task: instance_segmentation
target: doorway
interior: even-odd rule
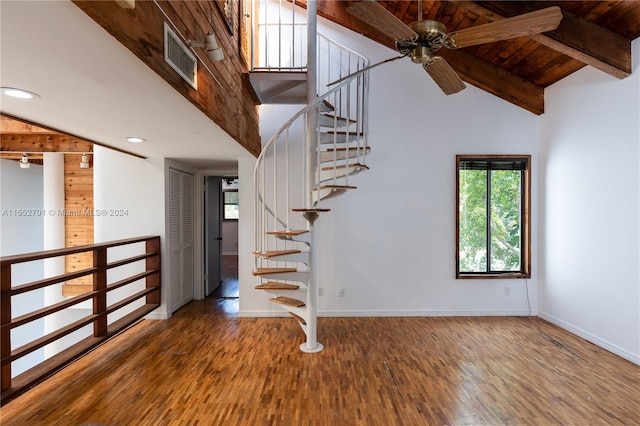
[[[204,219],[205,242],[204,246],[205,282],[205,297],[214,297],[225,300],[237,300],[239,296],[238,277],[238,219],[239,215],[238,190],[238,177],[205,176]]]

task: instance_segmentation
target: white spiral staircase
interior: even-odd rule
[[[271,301],[290,313],[299,323],[307,338],[300,348],[303,352],[319,352],[323,347],[317,340],[317,285],[321,257],[314,246],[316,228],[315,223],[321,215],[329,212],[324,201],[356,188],[349,179],[354,175],[367,170],[366,157],[370,149],[367,143],[367,127],[368,73],[363,73],[331,86],[327,84],[366,67],[368,59],[318,34],[317,45],[317,81],[315,85],[318,96],[287,121],[264,146],[255,167],[255,262],[253,274],[260,277],[260,283],[255,289],[271,293]],[[293,86],[284,84],[283,88],[290,91]],[[269,96],[273,97],[273,87]]]

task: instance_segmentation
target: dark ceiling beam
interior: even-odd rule
[[[459,74],[464,81],[511,103],[527,110],[537,115],[544,114],[544,88],[493,64],[478,59],[472,55],[462,50],[444,50],[438,51]]]
[[[541,44],[620,79],[628,77],[632,72],[631,57],[631,41],[620,35],[612,32],[605,28],[575,16],[562,9],[563,18],[558,28],[551,32],[530,36],[529,38]],[[471,12],[488,19],[494,21],[538,10],[553,4],[545,2],[480,2],[461,0],[449,0],[450,2],[462,7]]]
[[[516,75],[460,50],[449,50],[441,49],[438,53],[446,59],[459,74],[463,80],[511,103],[539,115],[544,112],[544,89],[539,86]],[[318,15],[363,35],[377,42],[395,50],[394,41],[376,29],[364,23],[347,12],[346,8],[349,3],[345,1],[319,0],[317,4]],[[306,5],[306,0],[296,0],[296,4]],[[429,77],[425,73],[425,79]]]

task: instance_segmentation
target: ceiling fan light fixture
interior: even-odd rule
[[[379,28],[387,36],[395,38],[395,48],[403,56],[389,59],[367,67],[329,84],[334,84],[385,63],[410,55],[412,62],[420,64],[446,95],[457,93],[466,87],[461,78],[442,56],[431,55],[441,48],[454,49],[538,34],[557,28],[563,16],[559,6],[553,6],[508,18],[462,29],[448,33],[445,25],[437,21],[423,19],[422,0],[418,4],[418,20],[408,25],[380,4],[371,0],[367,0],[355,3],[347,8],[347,12],[375,28]]]

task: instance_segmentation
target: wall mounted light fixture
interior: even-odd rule
[[[206,34],[204,43],[203,41],[186,40],[186,44],[190,46],[195,47],[203,48],[210,60],[214,62],[221,61],[224,57],[224,53],[218,45],[214,34]]]
[[[80,167],[82,169],[86,169],[90,168],[90,165],[88,157],[86,153],[83,153],[81,158]]]
[[[20,168],[26,169],[30,167],[30,164],[28,159],[28,155],[25,153],[23,153],[20,162]]]

